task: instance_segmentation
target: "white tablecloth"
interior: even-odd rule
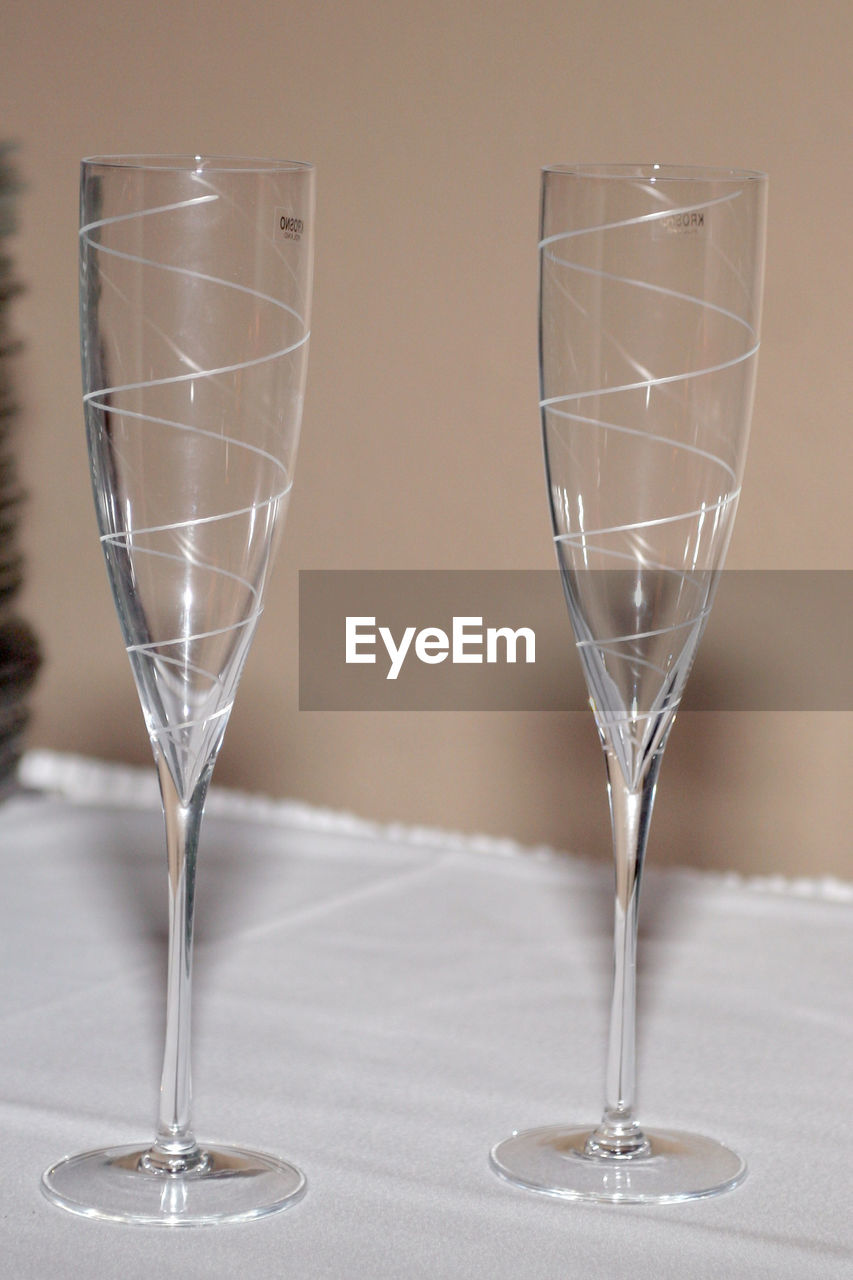
[[[851,1123],[853,888],[840,883],[766,883],[648,869],[643,905],[639,1055],[641,1120],[710,1133],[744,1153],[751,1169],[743,1187],[718,1198],[665,1207],[586,1206],[519,1191],[495,1178],[486,1163],[490,1146],[513,1130],[558,1120],[597,1120],[601,1097],[610,965],[611,869],[553,853],[432,833],[374,827],[336,815],[213,791],[206,816],[200,865],[194,1029],[195,1121],[199,1137],[271,1150],[297,1163],[308,1176],[308,1194],[294,1209],[254,1223],[189,1231],[128,1227],[78,1219],[48,1204],[39,1191],[40,1170],[66,1152],[149,1137],[153,1124],[161,1054],[165,911],[163,840],[153,774],[38,753],[25,759],[24,780],[43,790],[14,796],[0,807],[0,855],[3,869],[0,1112],[3,1190],[0,1224],[0,1274],[4,1277],[271,1277],[336,1278],[600,1278],[832,1280],[853,1275],[853,1127]]]

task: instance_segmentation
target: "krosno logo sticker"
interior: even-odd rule
[[[389,663],[386,679],[396,680],[410,652],[420,662],[431,665],[449,660],[453,664],[500,663],[514,664],[518,661],[519,642],[523,642],[524,662],[535,663],[535,634],[532,628],[483,627],[483,618],[478,616],[453,616],[450,634],[438,627],[426,627],[418,630],[413,626],[406,627],[397,641],[389,627],[381,626],[376,629],[376,616],[347,616],[345,624],[345,660],[347,664],[373,664],[378,661],[377,652],[380,640]]]
[[[683,211],[660,219],[659,226],[669,235],[676,234],[697,233],[705,228],[705,216],[704,211]]]
[[[279,207],[276,211],[276,226],[277,234],[282,238],[296,241],[300,240],[304,230],[304,220],[292,214],[290,210]]]

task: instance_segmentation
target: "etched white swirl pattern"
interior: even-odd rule
[[[627,782],[635,781],[672,721],[710,608],[717,573],[724,558],[739,497],[745,433],[738,428],[749,409],[758,338],[752,319],[729,304],[732,296],[750,297],[748,286],[713,235],[713,219],[730,218],[740,191],[681,205],[647,182],[644,194],[661,206],[635,215],[549,233],[541,238],[542,372],[541,406],[554,534],[577,644],[599,726],[618,754]],[[679,287],[685,278],[695,282],[695,290]]]
[[[310,331],[298,310],[248,283],[145,251],[148,244],[159,245],[154,223],[167,224],[173,242],[179,217],[194,219],[228,199],[201,173],[196,179],[207,189],[197,196],[90,221],[80,229],[81,257],[98,296],[89,298],[89,310],[98,318],[84,350],[85,406],[101,539],[126,644],[150,734],[183,792],[191,793],[196,773],[221,742],[248,649],[262,609],[265,578],[292,483],[290,471],[301,403],[302,369]],[[153,299],[137,323],[134,356],[128,354],[133,318],[143,296]],[[228,360],[222,333],[236,357]],[[193,225],[179,233],[191,242]],[[206,328],[216,331],[208,348]]]

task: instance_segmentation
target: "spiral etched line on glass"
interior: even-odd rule
[[[192,198],[88,221],[80,228],[81,252],[96,283],[98,314],[107,306],[123,325],[132,309],[128,295],[143,272],[150,293],[167,301],[147,309],[137,346],[151,345],[145,376],[109,377],[110,363],[122,366],[122,351],[114,355],[100,333],[101,350],[89,357],[90,384],[84,395],[103,550],[150,736],[164,752],[183,792],[192,792],[199,761],[205,762],[221,740],[257,621],[262,613],[265,578],[292,483],[286,462],[273,449],[284,429],[272,387],[273,365],[297,354],[310,341],[308,327],[294,306],[240,281],[137,251],[135,223],[180,215],[223,200],[206,175],[194,175],[208,190]],[[244,346],[255,340],[252,325],[267,337],[267,346],[238,360],[204,360],[198,353],[204,344],[206,310],[216,311],[216,292],[246,300]],[[182,343],[177,319],[190,296],[196,318]],[[104,242],[105,230],[122,234],[121,242]],[[160,373],[155,365],[174,360],[177,368]],[[231,418],[240,419],[242,436],[228,427]],[[220,429],[198,422],[215,415]],[[193,225],[183,233],[192,242]]]
[[[666,238],[669,228],[691,227],[691,215],[725,214],[742,193],[737,189],[708,200],[663,205],[649,212],[555,232],[540,239],[543,304],[564,318],[543,329],[542,415],[554,535],[579,652],[599,725],[618,753],[627,782],[636,781],[677,706],[709,611],[717,572],[725,553],[740,492],[740,458],[713,447],[729,443],[718,407],[743,403],[741,383],[759,348],[755,325],[730,305],[667,283],[667,255],[657,253],[650,237]],[[737,268],[712,247],[713,270],[738,292]],[[619,268],[623,248],[631,267],[647,262],[648,279]],[[644,191],[664,203],[667,195],[646,183]],[[555,331],[565,345],[554,349],[544,346]],[[588,383],[594,368],[602,375],[596,386]],[[715,358],[701,362],[703,349]]]

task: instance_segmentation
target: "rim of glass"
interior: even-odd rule
[[[83,166],[151,171],[198,172],[221,172],[277,173],[291,171],[308,171],[315,167],[309,162],[231,155],[185,154],[141,154],[94,155],[85,157],[80,161]]]
[[[767,173],[758,170],[698,165],[675,165],[655,163],[637,164],[620,163],[614,164],[579,163],[575,164],[552,164],[543,167],[543,174],[549,174],[608,180],[613,179],[673,180],[692,181],[767,181]]]

